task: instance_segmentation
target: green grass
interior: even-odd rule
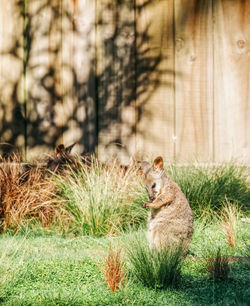
[[[69,224],[67,231],[77,235],[91,235],[97,237],[116,234],[133,228],[135,229],[146,223],[147,213],[142,207],[141,203],[145,201],[146,195],[141,177],[137,175],[136,169],[129,171],[124,175],[117,164],[113,163],[109,168],[103,166],[95,160],[93,160],[93,166],[89,169],[83,166],[77,173],[70,169],[71,174],[65,177],[61,176],[57,177],[56,181],[59,192],[58,201],[63,202],[64,212],[62,215],[62,224],[65,230],[65,224]]]
[[[183,255],[182,248],[179,246],[174,246],[170,247],[168,246],[164,246],[159,250],[155,248],[150,248],[145,238],[143,239],[138,239],[138,238],[133,241],[128,249],[128,254],[129,260],[132,266],[133,275],[146,286],[157,289],[161,289],[171,287],[175,287],[179,285],[181,277],[181,269],[184,262],[185,257]]]
[[[239,205],[244,213],[249,214],[250,192],[250,185],[248,179],[248,173],[245,167],[238,166],[232,163],[227,163],[223,165],[210,167],[204,167],[191,165],[185,167],[181,167],[173,165],[168,169],[171,176],[178,184],[186,196],[196,216],[200,216],[206,213],[209,215],[211,211],[215,211],[222,208],[225,201],[226,201]]]
[[[177,288],[169,288],[162,290],[146,287],[135,277],[125,253],[130,246],[135,236],[145,236],[145,231],[132,232],[114,237],[95,238],[88,236],[73,238],[45,237],[27,237],[19,235],[13,237],[6,234],[0,237],[0,301],[1,305],[212,305],[247,305],[250,297],[249,282],[250,278],[249,263],[237,262],[230,264],[230,272],[227,281],[215,280],[211,278],[207,270],[206,261],[197,259],[201,257],[205,257],[215,250],[220,246],[224,255],[248,257],[249,253],[247,246],[250,236],[248,229],[249,225],[239,220],[238,226],[240,230],[235,248],[229,246],[218,224],[204,224],[200,221],[196,221],[193,241],[191,245],[190,252],[197,260],[186,260],[181,268],[182,277]],[[126,284],[123,288],[113,293],[108,287],[103,276],[98,267],[106,257],[111,243],[114,248],[119,247],[123,249],[123,260],[128,271]]]
[[[220,247],[217,251],[217,252],[211,257],[207,259],[207,268],[209,272],[211,277],[217,280],[227,280],[230,270],[229,265],[229,261],[228,257],[224,256],[222,256]]]
[[[136,229],[146,224],[147,215],[146,210],[141,209],[141,204],[147,200],[147,194],[144,186],[142,177],[133,169],[125,174],[121,172],[119,167],[115,162],[108,168],[100,164],[97,160],[93,159],[93,166],[90,170],[83,166],[77,173],[70,169],[71,175],[66,176],[58,176],[56,182],[59,193],[58,201],[63,204],[58,224],[62,224],[62,229],[66,234],[102,236],[113,234],[117,234],[132,229]],[[168,169],[171,176],[179,185],[187,197],[196,217],[198,217],[206,215],[209,219],[213,211],[220,211],[228,202],[241,208],[242,212],[247,215],[249,213],[250,191],[250,186],[247,180],[247,171],[242,167],[229,163],[218,167],[204,167],[191,165],[187,167],[178,167],[173,165]]]
[[[33,179],[25,185],[20,180],[17,184],[14,178],[19,176],[18,172],[12,174],[8,190],[2,189],[2,206],[8,214],[2,215],[9,218],[5,224],[8,231],[8,224],[12,225],[12,235],[5,233],[0,236],[0,304],[5,305],[222,305],[248,305],[250,298],[249,281],[250,283],[249,262],[240,261],[229,264],[227,279],[216,279],[210,276],[205,258],[210,258],[220,249],[223,256],[249,257],[249,223],[243,221],[238,207],[242,206],[242,213],[247,217],[250,188],[243,168],[231,165],[221,167],[209,168],[191,166],[187,167],[172,167],[168,170],[187,196],[195,213],[194,232],[193,239],[189,252],[194,258],[179,263],[176,259],[169,259],[169,252],[155,253],[149,250],[147,245],[133,246],[135,237],[145,237],[147,210],[141,208],[141,204],[148,198],[141,178],[134,169],[124,175],[115,163],[109,167],[104,167],[95,160],[91,169],[83,167],[77,173],[69,169],[71,175],[50,177],[47,182],[53,191],[45,194],[46,204],[37,189],[40,184],[34,184]],[[110,290],[99,267],[105,262],[111,244],[116,249],[122,248],[121,257],[121,265],[125,270],[126,280],[123,286],[114,293]],[[144,269],[142,278],[136,271],[127,255],[127,249],[133,254],[137,266]],[[17,226],[19,234],[13,236],[13,224]],[[11,191],[14,186],[15,198]],[[13,220],[13,216],[20,217]]]
[[[50,234],[57,234],[68,237],[86,235],[98,237],[110,235],[116,235],[131,230],[135,230],[146,225],[147,211],[140,206],[149,199],[141,175],[133,167],[124,174],[115,160],[108,168],[93,158],[91,168],[82,165],[76,173],[73,169],[67,169],[67,174],[57,175],[44,175],[42,168],[34,168],[25,179],[17,163],[14,168],[8,161],[3,162],[4,167],[0,169],[1,197],[0,207],[1,213],[0,225],[2,231],[23,232],[46,232]],[[230,163],[217,167],[204,167],[192,165],[181,167],[173,165],[168,168],[169,173],[178,184],[186,195],[196,218],[207,215],[208,221],[214,211],[219,211],[228,203],[239,206],[245,215],[249,215],[250,189],[246,169]]]

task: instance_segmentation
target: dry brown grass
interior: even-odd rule
[[[110,248],[107,257],[104,263],[104,267],[101,270],[104,276],[106,283],[107,283],[110,290],[114,292],[122,287],[124,283],[125,275],[123,268],[121,257],[121,249],[114,250],[111,246]]]
[[[1,159],[0,172],[0,184],[1,188],[0,203],[0,214],[2,229],[4,232],[8,227],[17,231],[19,228],[31,219],[35,218],[40,221],[41,225],[45,226],[52,222],[55,209],[55,203],[53,200],[56,189],[55,185],[49,177],[45,178],[44,169],[38,166],[25,171],[21,165],[19,157],[15,156],[7,159]]]
[[[29,165],[24,166],[22,159],[17,156],[13,155],[9,159],[0,158],[0,224],[2,232],[11,229],[17,231],[21,230],[26,226],[37,224],[38,222],[49,230],[51,225],[59,230],[73,235],[89,233],[96,235],[111,234],[117,233],[127,227],[139,224],[146,216],[140,206],[135,203],[135,199],[143,196],[141,187],[139,182],[140,178],[135,167],[122,167],[115,161],[109,166],[101,164],[97,159],[91,158],[91,164],[87,164],[79,159],[77,170],[69,165],[63,165],[62,169],[53,175],[46,165],[41,166]]]
[[[223,231],[227,238],[228,244],[233,248],[235,247],[236,243],[236,234],[237,228],[236,226],[240,216],[240,212],[238,207],[234,205],[227,201],[225,205],[217,215],[217,218]]]

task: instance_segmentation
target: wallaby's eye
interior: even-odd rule
[[[156,187],[156,183],[152,183],[154,184],[150,187],[153,189]]]

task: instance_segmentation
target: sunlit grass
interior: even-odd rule
[[[228,163],[218,166],[205,167],[192,165],[184,167],[181,167],[173,165],[169,168],[169,172],[173,179],[177,182],[189,201],[192,209],[195,212],[196,216],[201,216],[205,214],[209,217],[212,211],[220,210],[224,205],[226,199],[231,203],[242,207],[242,211],[246,213],[249,212],[250,192],[250,185],[248,181],[248,174],[246,168],[238,166],[232,163]]]
[[[202,220],[196,219],[194,229],[194,237],[191,247],[193,258],[188,257],[181,265],[181,278],[172,285],[166,286],[163,291],[161,285],[151,287],[146,285],[137,278],[126,253],[129,248],[133,248],[131,241],[136,237],[141,236],[137,240],[145,239],[145,230],[133,231],[113,237],[109,236],[98,238],[87,236],[72,238],[23,236],[19,234],[14,237],[3,233],[0,238],[0,264],[1,274],[0,299],[1,305],[121,305],[216,305],[241,304],[246,305],[249,298],[248,280],[249,276],[249,263],[241,261],[242,257],[246,258],[250,252],[247,246],[249,239],[249,233],[247,224],[237,219],[237,225],[240,229],[235,248],[229,246],[220,227],[214,218],[211,223],[201,222]],[[109,288],[106,281],[97,264],[104,266],[108,257],[110,243],[114,251],[123,249],[119,260],[111,260],[116,257],[109,258],[111,262],[122,263],[125,275],[125,284],[113,293]],[[219,247],[223,256],[240,256],[239,260],[229,264],[230,272],[228,279],[215,278],[207,269],[206,258],[215,258]],[[150,262],[154,262],[153,256],[149,258]]]
[[[104,261],[103,267],[99,265],[101,271],[108,286],[110,290],[114,292],[123,287],[125,279],[124,265],[122,261],[121,254],[121,248],[115,249],[114,249],[110,246],[107,256]]]
[[[132,240],[128,249],[128,257],[131,264],[133,273],[138,280],[142,282],[146,286],[152,288],[159,289],[163,289],[169,287],[174,287],[178,285],[180,281],[181,277],[181,268],[184,262],[184,258],[181,246],[164,246],[159,250],[155,248],[150,248],[146,240],[147,239],[135,239],[133,242]]]
[[[228,243],[230,246],[234,248],[236,244],[237,230],[237,221],[240,219],[241,213],[238,207],[226,201],[223,207],[219,213],[217,214],[217,218],[222,230],[227,238]]]
[[[57,233],[65,236],[90,235],[95,236],[116,235],[121,232],[135,229],[146,226],[147,210],[141,208],[142,203],[149,199],[144,185],[143,178],[136,168],[130,166],[125,172],[115,160],[108,165],[104,165],[92,156],[87,165],[79,161],[76,167],[65,166],[65,170],[57,174],[52,173],[41,167],[34,167],[26,171],[20,166],[21,159],[15,156],[14,160],[1,160],[0,171],[1,196],[0,205],[1,231],[32,231],[37,234],[46,233],[50,234]],[[224,216],[220,223],[227,235],[229,243],[233,246],[235,237],[233,237],[233,212],[232,210],[230,220],[225,221],[225,212],[223,208],[227,202],[236,207],[241,207],[242,215],[247,215],[250,198],[250,188],[244,168],[231,164],[214,167],[205,167],[192,165],[181,167],[174,165],[170,166],[168,170],[173,179],[177,182],[187,197],[196,218],[202,218],[206,224],[214,218],[214,212]]]
[[[69,231],[73,231],[77,234],[88,234],[96,236],[112,235],[131,228],[136,228],[145,223],[147,215],[146,211],[142,209],[140,204],[144,201],[146,196],[141,176],[139,176],[136,169],[129,169],[125,174],[115,162],[108,167],[102,165],[95,159],[93,159],[91,168],[83,166],[76,172],[71,169],[71,174],[66,177],[58,176],[56,181],[59,191],[59,200],[64,202],[64,208],[70,220]]]

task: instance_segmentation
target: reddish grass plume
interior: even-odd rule
[[[237,222],[241,214],[240,210],[237,206],[232,204],[227,201],[226,204],[217,215],[217,218],[223,231],[227,238],[228,244],[233,248],[234,248],[236,244],[236,240]]]
[[[8,228],[14,229],[16,231],[30,219],[35,218],[40,221],[41,225],[45,226],[52,222],[52,217],[56,208],[55,204],[52,200],[56,191],[55,186],[49,178],[45,178],[44,170],[42,167],[36,166],[25,171],[21,163],[21,158],[16,155],[6,159],[1,158],[0,173],[0,184],[1,188],[0,201],[0,215],[2,230],[3,232]]]
[[[114,250],[111,246],[110,248],[106,259],[104,263],[104,267],[102,270],[105,280],[108,285],[109,289],[113,292],[114,292],[123,286],[124,282],[125,274],[123,268],[121,257],[121,249]]]

